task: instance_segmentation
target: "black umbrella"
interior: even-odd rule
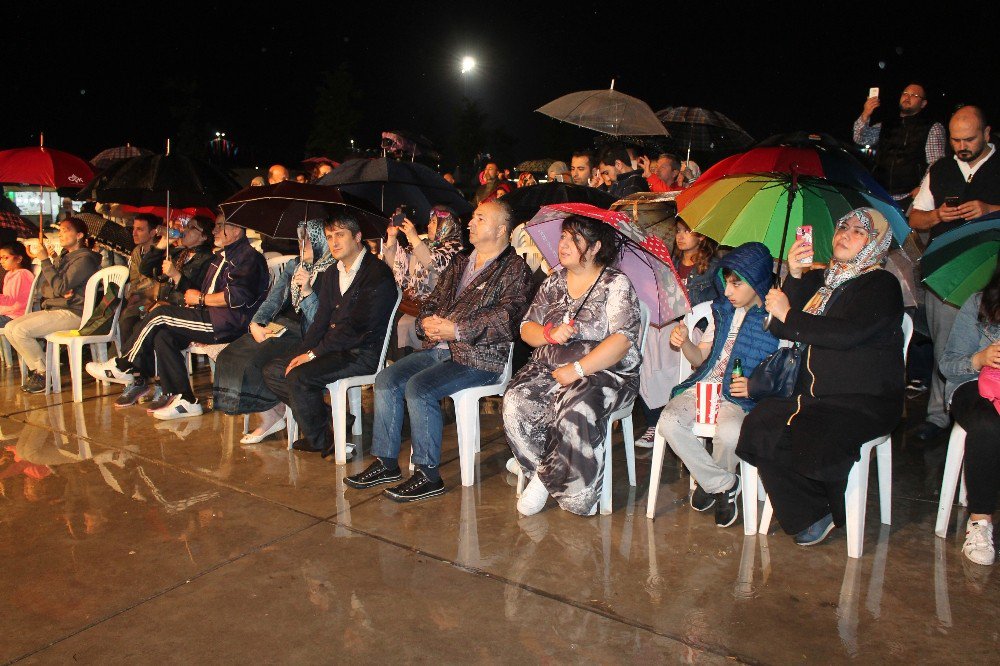
[[[338,189],[312,184],[304,184],[293,181],[286,181],[273,185],[250,187],[240,191],[226,201],[220,204],[228,222],[278,238],[297,239],[297,225],[306,220],[329,218],[338,209],[347,209],[359,219],[363,239],[378,238],[385,236],[388,220],[368,202]]]
[[[687,149],[687,159],[690,159],[690,150],[709,151],[737,151],[746,149],[754,142],[753,138],[738,125],[722,113],[697,107],[668,107],[656,113],[657,117],[669,131],[678,148]]]
[[[595,188],[581,186],[559,182],[551,182],[542,184],[518,188],[503,197],[503,201],[511,207],[516,223],[524,222],[532,218],[542,206],[563,203],[584,203],[607,209],[616,201],[615,197]]]
[[[97,170],[102,171],[122,160],[140,156],[152,155],[151,151],[126,144],[125,146],[121,146],[105,149],[92,158],[90,162]]]
[[[89,235],[100,244],[124,255],[130,255],[135,246],[134,238],[130,229],[116,222],[95,213],[78,213],[73,216],[83,221],[87,226]]]
[[[334,186],[344,192],[367,200],[387,215],[391,215],[398,206],[410,206],[416,209],[417,220],[412,220],[418,224],[427,224],[432,206],[442,204],[452,207],[460,216],[472,212],[472,205],[464,199],[460,191],[427,166],[413,162],[402,162],[385,158],[351,160],[345,163],[316,182],[322,186]]]

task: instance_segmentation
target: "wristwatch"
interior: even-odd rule
[[[309,360],[315,360],[317,357],[313,351],[311,350],[310,350],[306,352],[306,354]]]

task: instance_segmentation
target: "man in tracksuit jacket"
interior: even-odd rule
[[[166,404],[152,412],[153,417],[164,420],[200,415],[203,410],[194,395],[182,353],[193,342],[210,344],[230,342],[244,333],[268,290],[269,276],[265,258],[250,245],[243,228],[227,224],[221,216],[214,230],[215,245],[220,249],[207,269],[200,289],[188,289],[184,294],[184,306],[165,305],[155,308],[148,316],[130,348],[121,356],[102,363],[89,362],[86,369],[94,378],[122,383],[146,382],[158,372],[164,393],[173,396]]]

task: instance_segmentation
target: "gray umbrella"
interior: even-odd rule
[[[616,137],[625,135],[640,136],[670,136],[649,105],[641,100],[614,90],[613,80],[609,90],[591,90],[572,93],[559,98],[535,110],[556,119]]]

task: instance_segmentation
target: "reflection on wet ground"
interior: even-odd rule
[[[317,456],[288,451],[282,435],[256,445],[239,445],[243,420],[211,412],[187,421],[155,422],[140,409],[114,410],[112,400],[85,383],[85,402],[73,404],[68,394],[27,396],[17,391],[17,373],[5,369],[0,376],[0,612],[7,629],[0,640],[0,662],[80,659],[86,662],[228,660],[296,661],[345,659],[460,662],[571,661],[791,662],[995,660],[1000,637],[994,627],[1000,596],[992,571],[964,560],[958,538],[935,539],[933,528],[945,441],[918,448],[901,436],[894,442],[893,526],[879,525],[874,487],[862,560],[848,559],[843,534],[814,549],[798,549],[781,532],[745,537],[738,527],[722,530],[687,506],[687,480],[672,460],[665,464],[655,522],[645,519],[649,455],[637,460],[638,487],[628,487],[624,464],[616,464],[613,514],[583,519],[552,508],[526,519],[514,507],[514,478],[503,469],[508,454],[494,409],[485,408],[475,486],[460,487],[454,425],[447,427],[442,473],[450,492],[431,501],[405,507],[384,500],[378,490],[347,489],[342,478],[366,465],[367,458],[340,467]],[[207,393],[207,372],[196,374],[200,390]],[[365,447],[370,443],[370,414],[365,414]]]

